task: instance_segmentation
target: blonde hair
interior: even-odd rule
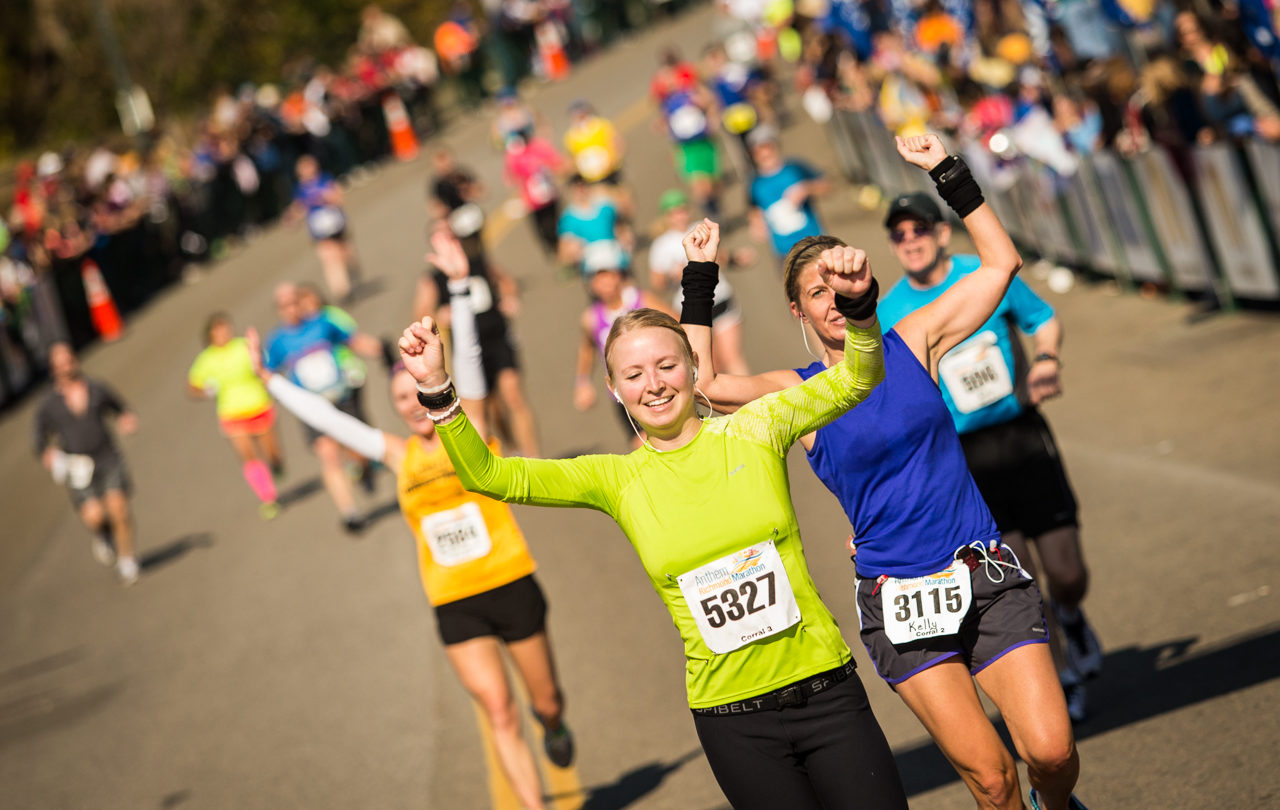
[[[640,308],[624,315],[615,320],[606,339],[604,350],[604,358],[607,375],[611,381],[613,377],[610,359],[612,350],[617,340],[629,333],[647,328],[662,328],[670,330],[678,336],[685,357],[691,368],[696,367],[693,357],[693,351],[687,335],[679,323],[672,316],[651,308]]]
[[[848,244],[836,237],[828,235],[808,236],[798,241],[790,250],[784,260],[784,292],[789,302],[800,305],[799,276],[804,269],[819,257],[824,250],[835,247],[844,247]]]

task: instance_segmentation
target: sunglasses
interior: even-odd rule
[[[921,229],[914,226],[910,226],[900,229],[895,228],[889,232],[889,240],[895,244],[901,244],[909,239],[932,234],[933,230],[932,226],[925,226]]]

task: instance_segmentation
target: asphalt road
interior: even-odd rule
[[[86,534],[27,449],[33,402],[6,415],[0,432],[0,805],[16,808],[482,808],[502,804],[502,790],[492,791],[474,711],[447,666],[417,579],[411,538],[397,513],[389,474],[363,503],[380,518],[358,541],[342,535],[296,424],[282,420],[293,500],[276,521],[263,523],[208,405],[186,401],[182,383],[207,313],[227,308],[240,325],[271,326],[270,290],[279,280],[319,279],[317,263],[302,230],[279,229],[255,240],[193,284],[176,287],[131,321],[123,340],[85,353],[86,371],[112,382],[141,415],[142,431],[124,442],[135,480],[143,579],[127,591],[90,558]],[[1052,295],[1029,268],[1026,278],[1057,307],[1066,329],[1065,396],[1046,407],[1079,498],[1093,583],[1087,609],[1109,653],[1092,695],[1093,718],[1078,728],[1083,767],[1078,793],[1094,808],[1133,806],[1172,808],[1280,806],[1280,439],[1275,408],[1280,362],[1280,320],[1269,314],[1232,314],[1189,325],[1185,304],[1118,293],[1104,283]],[[580,752],[575,773],[557,777],[558,807],[713,809],[725,805],[698,747],[685,702],[679,640],[617,528],[597,513],[519,508],[552,607],[550,624]],[[489,182],[493,252],[524,288],[517,328],[531,398],[548,456],[625,447],[607,407],[579,416],[570,405],[575,322],[584,297],[542,261],[529,224],[499,214],[505,194],[483,119],[456,126],[444,139]],[[816,580],[854,647],[877,714],[895,750],[913,808],[969,808],[968,794],[904,706],[876,677],[859,646],[842,513],[796,451],[791,458],[793,493]],[[666,145],[642,103],[658,46],[673,42],[695,55],[709,34],[710,13],[700,11],[624,44],[580,69],[568,82],[536,89],[533,101],[558,128],[571,98],[586,97],[629,130],[627,174],[645,216],[675,179]],[[371,287],[352,311],[367,331],[391,335],[404,327],[424,248],[425,157],[388,168],[349,192],[351,221]],[[746,313],[748,360],[758,370],[808,362],[772,266],[765,260],[732,276]],[[821,207],[829,229],[868,249],[883,283],[898,277],[878,222],[842,182]],[[835,171],[823,131],[800,117],[784,136],[784,149]],[[399,430],[375,369],[367,398],[376,425]],[[731,244],[746,241],[740,184],[726,194]]]

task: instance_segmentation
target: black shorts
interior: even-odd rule
[[[487,390],[492,393],[496,390],[497,378],[502,371],[509,369],[519,370],[518,356],[516,350],[506,332],[499,334],[481,335],[480,341],[481,351],[481,361]]]
[[[1046,422],[1036,409],[1028,409],[1015,419],[959,436],[969,469],[1002,533],[1019,532],[1031,539],[1055,529],[1078,525],[1077,503],[1061,461],[1057,446]]]
[[[981,564],[969,574],[972,586],[972,602],[958,633],[894,644],[885,633],[881,598],[876,579],[858,576],[856,599],[861,625],[861,638],[878,673],[891,687],[934,665],[957,656],[974,675],[1007,653],[1026,644],[1048,642],[1048,634],[1040,591],[1036,584],[1024,570],[1001,566],[991,569],[994,574],[1003,573],[1003,580],[997,583],[987,574],[988,567]],[[1000,544],[1001,560],[1019,565],[1015,554],[1008,546]]]
[[[342,412],[362,421],[365,421],[362,410],[359,395],[353,391],[334,403],[335,407]],[[312,445],[317,439],[325,434],[302,422],[305,440],[308,446]]]
[[[545,252],[550,255],[556,252],[559,240],[558,225],[560,214],[559,201],[553,201],[545,206],[531,211],[536,234]]]
[[[907,802],[893,755],[871,709],[861,680],[854,674],[831,689],[808,698],[805,705],[741,714],[717,715],[694,714],[695,728],[709,764],[725,796],[735,810],[852,810],[856,808],[907,808]]]
[[[118,491],[127,496],[132,492],[131,480],[123,459],[117,456],[109,458],[95,460],[94,471],[88,485],[83,488],[73,488],[68,485],[67,490],[74,507],[78,510],[89,500],[101,500],[107,492]]]
[[[446,646],[482,637],[495,636],[508,643],[524,640],[544,630],[547,611],[547,605],[542,591],[532,574],[498,588],[435,607],[437,627],[441,640]]]

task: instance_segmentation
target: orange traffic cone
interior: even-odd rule
[[[547,79],[557,81],[568,77],[570,70],[570,62],[565,48],[559,27],[553,22],[544,22],[535,29],[535,36]]]
[[[91,258],[86,257],[82,264],[82,280],[85,290],[91,318],[94,327],[104,341],[113,341],[121,336],[123,329],[122,320],[99,267]]]
[[[393,152],[397,160],[408,161],[413,159],[418,155],[419,144],[411,125],[407,111],[400,97],[394,92],[389,92],[384,95],[382,100],[384,115],[389,133]]]

